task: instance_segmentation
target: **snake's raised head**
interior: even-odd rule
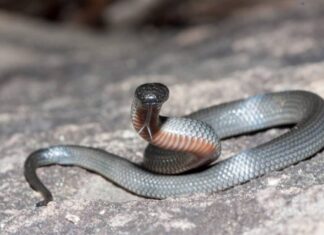
[[[135,96],[142,105],[147,106],[152,106],[164,104],[163,103],[168,99],[169,95],[169,89],[164,85],[160,83],[149,83],[141,85],[137,88],[135,92]]]
[[[169,96],[169,92],[168,88],[164,85],[160,83],[148,83],[140,86],[136,89],[133,102],[131,114],[132,123],[135,129],[140,136],[146,140],[150,142],[153,140],[154,134],[158,131],[161,124],[159,114],[162,104],[167,100]]]

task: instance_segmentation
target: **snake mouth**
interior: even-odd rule
[[[160,105],[166,101],[167,100],[169,96],[169,92],[168,88],[164,85],[160,83],[148,83],[140,86],[136,89],[135,93],[135,97],[139,100],[141,104],[146,106],[147,105],[149,106]]]

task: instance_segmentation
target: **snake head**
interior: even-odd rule
[[[160,83],[147,83],[138,87],[135,92],[135,96],[140,103],[145,106],[152,106],[161,105],[168,99],[169,95],[169,89],[164,85]]]
[[[140,136],[149,142],[153,140],[154,135],[160,128],[161,121],[159,115],[160,110],[164,102],[168,99],[169,95],[169,91],[167,87],[160,83],[147,83],[138,87],[135,91],[133,105],[132,103],[131,115],[132,123],[135,129]]]

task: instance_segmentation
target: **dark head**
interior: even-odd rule
[[[143,105],[154,105],[161,105],[167,100],[169,96],[169,92],[168,88],[164,85],[160,83],[147,83],[138,87],[135,92],[135,96],[138,101]]]

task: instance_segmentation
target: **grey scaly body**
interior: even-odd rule
[[[304,91],[287,91],[255,96],[245,99],[218,105],[195,112],[183,118],[168,118],[159,116],[159,110],[168,97],[167,88],[160,84],[143,84],[136,92],[132,112],[132,121],[136,131],[145,139],[151,143],[145,152],[144,169],[116,155],[97,149],[79,146],[55,146],[39,150],[31,154],[25,162],[25,176],[32,187],[37,191],[41,192],[45,199],[37,205],[45,205],[52,200],[52,196],[36,175],[36,168],[55,164],[64,165],[76,165],[94,171],[133,193],[150,198],[162,198],[187,194],[206,192],[216,192],[243,183],[272,171],[282,169],[309,157],[321,150],[324,146],[324,101],[318,95]],[[205,169],[193,172],[169,175],[165,174],[179,173],[208,164],[216,159],[220,152],[220,144],[217,138],[223,139],[232,136],[288,124],[295,124],[291,130],[281,136],[254,148],[246,150]],[[187,147],[185,141],[192,141]],[[189,153],[182,152],[190,148]],[[208,147],[215,152],[209,152]],[[170,150],[163,150],[166,146]]]

